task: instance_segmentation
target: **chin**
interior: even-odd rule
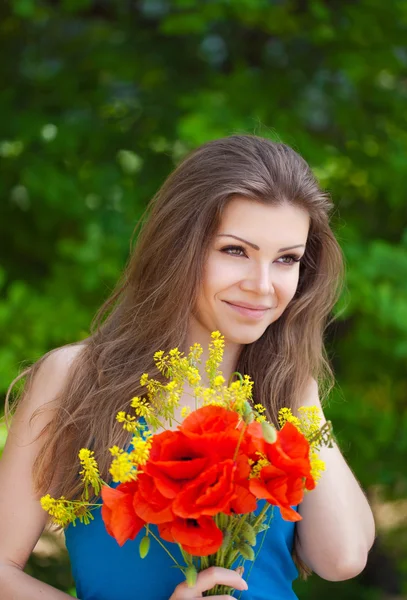
[[[233,343],[242,345],[246,345],[251,344],[255,342],[261,338],[266,329],[258,330],[247,328],[246,332],[243,330],[237,332],[236,330],[232,331],[224,331],[225,338],[229,343]]]

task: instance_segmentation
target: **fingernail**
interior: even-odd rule
[[[241,567],[236,568],[236,572],[241,576],[242,576],[244,571],[244,567],[243,566],[239,566]]]
[[[243,580],[244,590],[248,590],[248,586],[247,582]]]

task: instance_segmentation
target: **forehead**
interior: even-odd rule
[[[261,246],[261,242],[275,245],[280,247],[298,244],[306,242],[310,221],[309,214],[301,208],[287,203],[279,205],[269,205],[242,197],[235,197],[225,206],[217,233],[236,235]]]

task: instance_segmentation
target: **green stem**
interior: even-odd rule
[[[241,530],[246,520],[247,520],[248,514],[241,516],[236,525],[232,533],[229,546],[230,546],[229,551],[225,556],[224,561],[224,566],[229,569],[236,557],[236,553],[237,551],[233,549],[233,544]]]
[[[271,505],[267,502],[266,502],[263,508],[259,514],[256,518],[256,519],[252,526],[254,527],[254,528],[258,526],[258,525],[262,520],[266,513],[269,509]]]
[[[79,504],[82,506],[98,507],[104,505],[101,503],[94,503],[88,502],[84,500],[62,500],[58,499],[58,502],[62,502],[62,503],[70,505],[75,504]]]
[[[178,564],[177,560],[175,558],[170,552],[156,535],[150,530],[149,533],[159,544],[170,557],[172,559],[176,566],[182,570],[183,567],[182,566]]]
[[[258,549],[255,556],[254,560],[252,561],[248,572],[245,580],[248,581],[250,575],[253,568],[255,562],[258,557],[264,543],[266,534],[269,527],[274,514],[274,507],[273,505],[271,512],[270,510],[270,514],[267,525],[267,530],[263,531],[263,535]],[[242,592],[240,592],[240,593],[237,600],[240,600]],[[267,509],[271,506],[267,504],[267,506],[266,504]],[[264,511],[264,515],[265,513],[267,511]],[[263,512],[264,508],[262,511]]]
[[[247,426],[245,423],[241,431],[237,446],[236,447],[235,452],[233,457],[233,461],[235,461],[237,457],[239,449],[241,443],[245,432],[247,428]]]
[[[228,387],[229,387],[231,383],[234,376],[235,375],[237,375],[241,382],[242,384],[243,382],[243,376],[238,372],[233,372],[230,377],[228,383]]]

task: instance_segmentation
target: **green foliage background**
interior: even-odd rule
[[[351,467],[369,495],[378,490],[385,501],[407,499],[406,459],[407,455],[407,219],[406,196],[407,119],[407,3],[403,0],[159,0],[109,2],[105,0],[15,0],[0,5],[1,81],[5,84],[0,94],[0,289],[0,388],[3,395],[24,362],[31,362],[51,348],[85,337],[95,310],[109,294],[127,258],[132,231],[146,203],[185,153],[206,140],[235,133],[253,133],[284,141],[303,154],[335,201],[334,228],[346,255],[348,289],[340,304],[341,316],[326,338],[339,382],[327,409]],[[350,582],[328,583],[315,576],[296,587],[300,598],[390,598],[386,593],[407,593],[407,519],[395,529],[383,529],[364,575]],[[51,579],[53,570],[31,561],[28,571],[62,589],[72,586],[68,578]]]

